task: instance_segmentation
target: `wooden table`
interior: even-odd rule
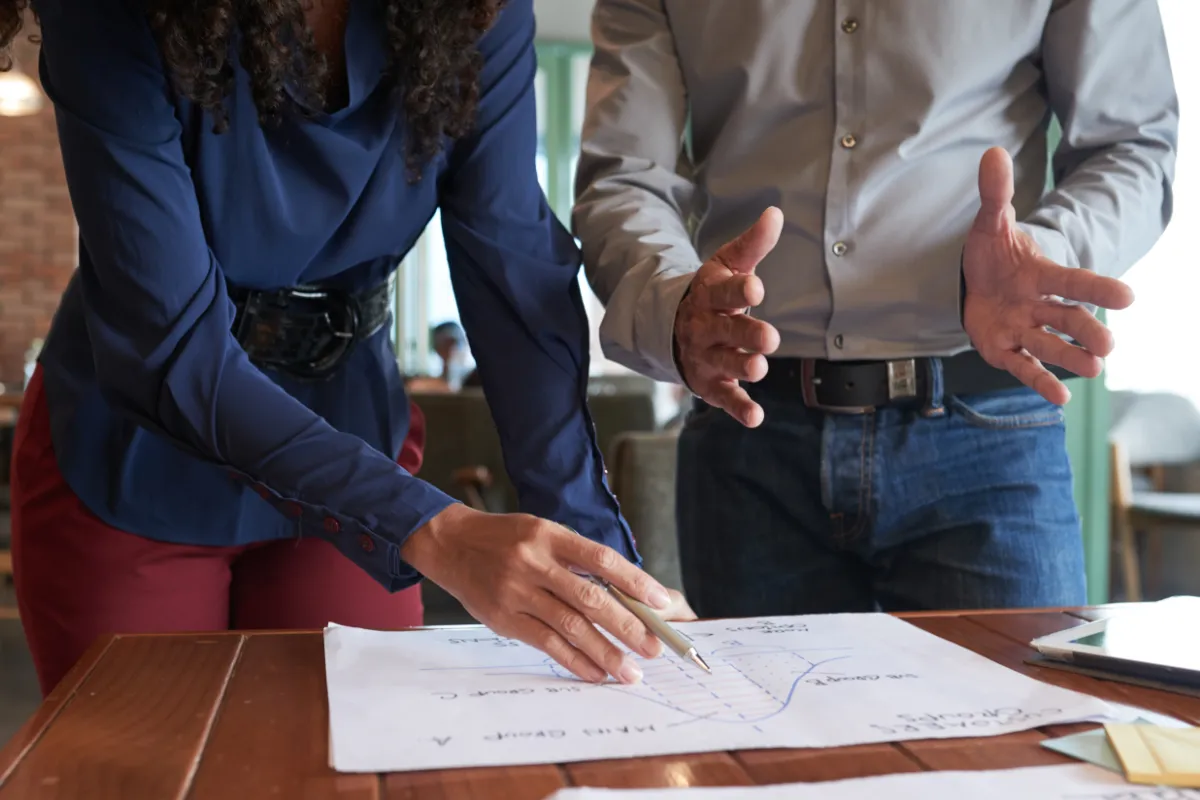
[[[327,708],[320,632],[276,633],[116,636],[95,645],[0,754],[0,800],[44,798],[196,798],[329,798],[431,800],[454,798],[539,800],[565,784],[623,787],[750,784],[825,780],[919,770],[1005,768],[1070,762],[1038,745],[1039,740],[1087,729],[1095,725],[1057,726],[991,738],[920,741],[827,749],[727,752],[526,767],[436,771],[383,775],[338,775],[327,766]],[[1038,679],[1200,723],[1200,699],[1027,666],[1028,640],[1112,613],[1114,606],[1072,611],[997,612],[907,615],[917,626]]]

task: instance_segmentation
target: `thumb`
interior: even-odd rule
[[[764,257],[773,250],[782,234],[783,214],[778,208],[770,207],[760,217],[755,224],[736,238],[722,246],[714,255],[711,260],[720,264],[735,273],[751,274]]]
[[[1012,159],[1006,150],[995,146],[984,153],[979,166],[978,183],[981,206],[973,226],[974,230],[991,235],[1002,234],[1015,219],[1015,212],[1012,205],[1014,194],[1014,176]]]

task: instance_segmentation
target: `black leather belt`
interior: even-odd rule
[[[390,319],[390,283],[386,282],[357,294],[319,286],[306,286],[269,290],[252,290],[229,286],[229,294],[237,309],[233,327],[235,337],[255,364],[261,368],[274,369],[305,380],[320,380],[330,377],[350,354],[356,343],[377,333]]]
[[[883,361],[831,361],[819,359],[770,358],[767,376],[749,390],[802,401],[810,408],[831,413],[856,414],[867,413],[882,407],[926,402],[931,398],[933,358],[918,358]],[[966,395],[1016,388],[1023,385],[1008,372],[990,367],[977,352],[972,350],[952,357],[942,358],[942,395]],[[1078,377],[1068,371],[1053,367],[1047,368],[1062,379]]]

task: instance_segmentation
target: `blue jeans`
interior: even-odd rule
[[[861,416],[827,414],[747,388],[764,409],[767,419],[758,429],[746,429],[722,411],[698,402],[680,435],[677,508],[681,564],[687,598],[701,617],[906,610],[1062,606],[1083,605],[1086,599],[1080,523],[1074,502],[1062,411],[1025,388],[968,396],[941,396],[937,376],[932,397],[911,408],[887,408]]]

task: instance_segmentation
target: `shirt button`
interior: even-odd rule
[[[851,134],[846,134],[841,138],[840,143],[843,148],[848,149],[853,149],[857,144],[857,140],[855,136]]]
[[[834,340],[834,344],[837,349],[843,349],[844,343],[843,336],[839,334],[835,336]]]
[[[859,25],[857,19],[852,17],[844,19],[841,25],[842,30],[847,34],[852,34],[858,29]]]
[[[375,550],[375,544],[369,535],[364,533],[359,537],[360,546],[365,552],[370,553]]]
[[[838,257],[844,256],[848,250],[848,246],[845,242],[839,241],[833,244],[831,249],[833,254]]]
[[[300,504],[292,501],[288,501],[282,505],[282,511],[287,517],[298,518],[302,515],[303,510]]]
[[[336,518],[330,517],[326,517],[323,522],[324,529],[327,533],[336,534],[340,532],[340,523]]]

